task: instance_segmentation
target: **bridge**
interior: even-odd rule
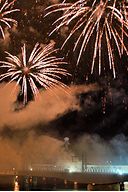
[[[98,184],[117,183],[121,182],[128,181],[128,166],[119,165],[121,166],[115,165],[86,165],[86,166],[83,171],[75,167],[73,170],[73,166],[66,167],[53,165],[40,165],[40,167],[38,163],[38,166],[33,165],[33,167],[28,168],[30,169],[20,170],[8,170],[0,171],[0,175],[13,175],[23,176],[27,175],[31,177],[31,176],[44,177],[57,178],[65,180],[74,181],[81,183],[94,183]]]

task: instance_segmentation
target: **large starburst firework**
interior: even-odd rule
[[[128,34],[128,9],[126,0],[79,0],[74,3],[66,3],[65,1],[61,3],[52,5],[47,8],[46,16],[55,12],[59,12],[60,10],[64,14],[58,18],[53,24],[55,27],[51,33],[51,34],[58,30],[62,27],[66,25],[66,26],[70,26],[71,29],[69,34],[63,44],[62,49],[72,36],[79,33],[78,39],[75,42],[74,47],[74,51],[80,47],[79,52],[77,59],[77,66],[81,59],[82,55],[86,52],[88,47],[92,44],[92,58],[90,58],[91,62],[90,68],[89,70],[91,74],[94,72],[94,68],[97,67],[99,75],[101,74],[102,70],[105,70],[105,61],[102,56],[107,53],[107,62],[111,71],[112,71],[114,78],[116,77],[116,72],[117,66],[115,62],[116,53],[118,53],[118,56],[121,58],[124,53],[128,54],[127,42]],[[96,67],[96,62],[98,64]]]
[[[1,70],[2,68],[8,69],[4,73],[0,75],[0,81],[5,80],[3,79],[9,78],[9,83],[13,82],[11,81],[16,81],[16,86],[20,84],[21,86],[21,90],[24,97],[23,101],[25,105],[27,103],[28,91],[28,87],[30,87],[32,92],[33,96],[36,97],[38,93],[38,88],[37,84],[38,84],[46,89],[47,89],[51,88],[55,86],[59,86],[63,88],[67,86],[61,82],[61,76],[65,76],[69,75],[69,74],[66,69],[62,68],[62,65],[67,64],[67,63],[63,61],[63,58],[57,58],[54,54],[57,50],[58,49],[54,49],[54,43],[52,42],[43,48],[37,43],[31,53],[29,58],[27,59],[26,49],[26,45],[24,44],[25,45],[21,48],[22,50],[22,57],[20,58],[11,54],[7,52],[6,51],[7,57],[5,58],[9,61],[0,61],[1,67],[0,65]]]
[[[13,9],[14,2],[17,0],[14,0],[10,2],[7,0],[0,0],[0,30],[3,38],[5,39],[5,35],[4,30],[2,26],[3,24],[9,28],[11,28],[11,23],[14,24],[18,25],[17,24],[17,21],[14,19],[13,19],[9,16],[10,14],[21,10],[17,9]]]

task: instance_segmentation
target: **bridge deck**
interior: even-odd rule
[[[31,171],[27,171],[23,170],[25,171],[15,171],[17,172],[11,171],[2,171],[1,170],[0,175],[14,175],[23,176],[27,175],[41,177],[49,177],[53,178],[66,179],[70,181],[75,181],[81,183],[91,183],[102,184],[113,183],[117,183],[121,182],[128,181],[128,174],[121,175],[117,174],[109,173],[105,173],[83,172],[85,173],[79,172],[71,172],[73,173],[62,171]]]

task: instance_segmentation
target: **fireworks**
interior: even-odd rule
[[[48,12],[46,16],[55,12],[63,11],[63,15],[58,18],[53,24],[55,27],[51,33],[51,34],[58,30],[62,27],[66,25],[71,27],[71,30],[69,34],[61,47],[63,48],[70,38],[77,33],[79,33],[78,39],[75,42],[73,51],[80,47],[78,56],[77,61],[77,65],[78,65],[83,54],[87,51],[87,47],[94,42],[92,48],[92,53],[91,64],[90,71],[92,75],[96,66],[98,60],[98,67],[97,65],[99,76],[104,69],[104,65],[102,66],[106,61],[103,61],[102,57],[107,51],[107,63],[109,64],[109,68],[112,72],[115,79],[116,75],[116,69],[117,67],[115,63],[115,48],[117,53],[120,58],[124,52],[128,55],[128,49],[124,40],[128,37],[128,17],[127,8],[125,0],[120,0],[122,1],[116,0],[80,0],[75,3],[66,3],[65,1],[59,4],[53,5],[47,8]]]
[[[13,81],[17,81],[16,86],[20,84],[21,86],[21,91],[24,97],[23,103],[26,104],[27,102],[28,94],[28,90],[29,86],[35,99],[39,91],[38,90],[37,84],[38,84],[46,89],[47,89],[51,88],[55,86],[59,86],[64,88],[67,85],[64,85],[61,81],[61,76],[65,76],[69,75],[69,74],[66,69],[65,69],[61,67],[58,67],[68,63],[63,61],[63,58],[57,58],[53,55],[57,50],[58,49],[54,49],[54,43],[52,42],[43,48],[37,43],[31,53],[29,58],[27,59],[26,49],[26,45],[24,43],[24,46],[20,49],[22,50],[22,54],[21,58],[18,57],[6,52],[7,56],[6,59],[9,61],[0,61],[1,67],[0,65],[1,70],[2,68],[8,69],[4,73],[0,75],[0,81],[5,80],[3,79],[10,78],[9,83]]]
[[[12,28],[11,27],[10,23],[17,24],[17,21],[13,19],[8,17],[9,14],[19,11],[19,9],[12,9],[12,8],[14,4],[15,0],[14,0],[9,3],[8,0],[3,0],[3,1],[1,0],[0,3],[0,30],[3,38],[5,39],[5,36],[4,31],[2,26],[3,24],[7,26],[8,28]]]

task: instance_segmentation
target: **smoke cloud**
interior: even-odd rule
[[[39,97],[38,97],[36,101],[30,102],[27,107],[22,109],[17,112],[14,110],[16,106],[14,104],[15,100],[16,102],[17,95],[19,91],[18,88],[14,93],[13,89],[14,91],[15,84],[10,84],[6,86],[3,83],[0,88],[0,107],[0,128],[1,130],[6,126],[14,130],[15,129],[28,129],[40,123],[47,123],[53,120],[58,116],[63,114],[69,110],[79,109],[79,105],[75,96],[78,93],[82,92],[86,92],[97,89],[96,85],[87,86],[80,86],[76,87],[74,86],[69,89],[71,90],[65,90],[65,91],[58,88],[53,89],[55,90],[49,91],[41,91],[41,93]]]
[[[118,135],[109,141],[106,141],[103,139],[98,135],[91,135],[85,134],[84,136],[80,137],[76,141],[73,146],[73,149],[77,155],[77,156],[80,160],[82,157],[82,155],[84,155],[85,161],[85,163],[89,164],[106,165],[123,165],[128,163],[127,152],[128,154],[128,148],[127,150],[128,143],[127,138],[123,135]]]
[[[0,141],[0,151],[1,155],[0,162],[0,169],[11,169],[14,167],[17,169],[21,169],[30,167],[35,164],[47,164],[68,165],[72,164],[72,157],[76,157],[77,160],[81,161],[82,154],[86,155],[85,156],[86,164],[123,164],[128,163],[127,156],[127,139],[123,135],[119,135],[115,137],[109,141],[106,141],[97,135],[90,135],[86,134],[81,137],[78,137],[76,141],[71,141],[71,150],[66,151],[64,145],[64,141],[59,140],[49,136],[41,135],[37,135],[34,128],[32,132],[32,127],[36,127],[39,123],[46,124],[54,120],[58,117],[64,115],[67,111],[76,110],[82,110],[76,96],[81,93],[87,93],[91,91],[96,91],[100,89],[97,85],[83,86],[85,85],[75,86],[71,86],[69,90],[61,90],[57,88],[51,91],[41,91],[39,96],[37,100],[29,103],[27,107],[17,111],[14,109],[20,107],[15,102],[17,98],[17,94],[19,93],[19,87],[12,94],[12,90],[14,90],[15,84],[13,83],[8,85],[1,84],[0,89],[0,128],[1,132],[7,127],[12,130],[16,130],[20,132],[19,135],[14,133],[11,137],[7,137],[6,130],[4,135],[1,134]],[[27,130],[29,134],[22,134],[22,130]],[[88,98],[85,107],[88,106]],[[117,97],[115,97],[115,98],[117,103]]]
[[[76,98],[76,94],[84,92],[92,91],[98,89],[96,85],[86,86],[73,86],[66,90],[61,90],[57,88],[51,91],[41,91],[39,98],[35,101],[29,103],[26,108],[22,108],[21,110],[15,111],[15,107],[21,107],[16,103],[17,95],[19,92],[19,88],[15,89],[15,83],[10,84],[1,84],[0,89],[0,127],[1,133],[5,130],[4,136],[2,133],[0,139],[1,146],[0,144],[0,152],[1,156],[0,161],[0,169],[14,169],[12,168],[20,169],[27,168],[33,164],[50,163],[55,163],[61,165],[67,162],[71,162],[72,152],[66,152],[64,146],[64,142],[54,138],[48,136],[40,135],[37,136],[35,132],[30,130],[28,135],[22,134],[22,130],[28,130],[32,127],[36,127],[40,123],[44,124],[56,119],[59,115],[63,115],[66,111],[75,109],[79,110],[80,108]],[[8,133],[8,129],[20,131],[19,135],[14,133],[9,138]]]
[[[63,146],[63,142],[48,136],[38,136],[34,134],[36,133],[30,132],[28,136],[22,141],[20,140],[22,139],[17,140],[16,138],[11,139],[7,138],[1,138],[0,141],[1,145],[0,146],[0,151],[1,155],[0,162],[0,168],[1,170],[5,170],[7,169],[11,170],[14,168],[19,170],[20,169],[29,169],[34,166],[41,164],[62,165],[63,162],[67,163],[65,162],[71,161],[71,156],[65,150]],[[35,167],[38,168],[37,166]]]

